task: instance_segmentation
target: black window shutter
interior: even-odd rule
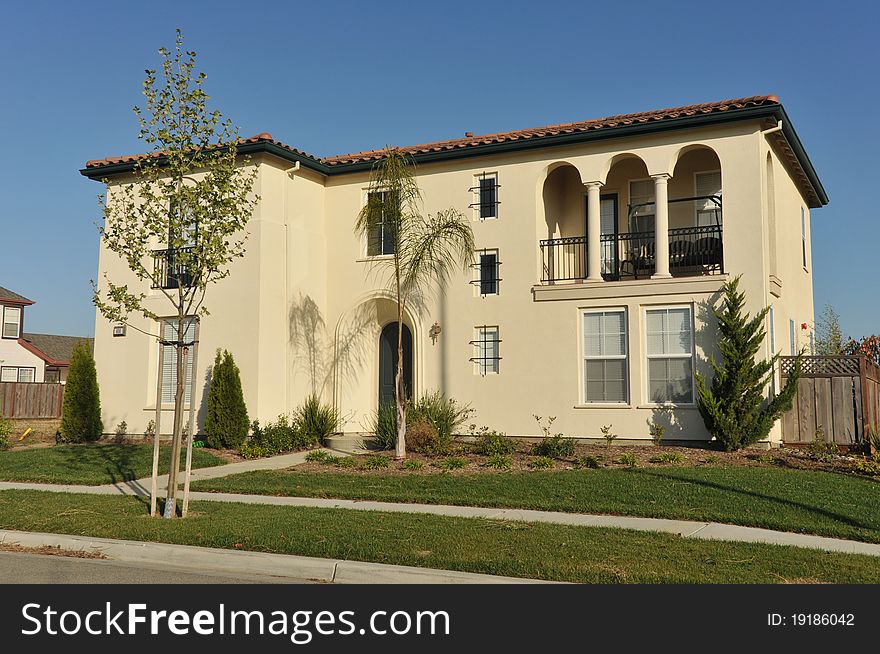
[[[482,295],[496,294],[498,282],[497,277],[497,254],[480,254],[480,291]]]

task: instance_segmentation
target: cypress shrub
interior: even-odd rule
[[[244,443],[247,437],[250,424],[242,390],[239,369],[228,351],[217,349],[207,401],[207,412],[205,421],[206,445],[212,448],[238,448]]]
[[[83,341],[75,346],[71,358],[64,394],[61,425],[60,429],[63,441],[81,442],[98,440],[103,432],[103,424],[101,418],[100,398],[95,363],[91,350],[87,342]]]
[[[778,394],[768,400],[763,395],[770,380],[779,355],[774,353],[769,360],[755,360],[764,341],[765,333],[763,326],[769,307],[765,307],[753,318],[744,312],[745,296],[738,288],[740,278],[736,277],[722,286],[723,306],[713,310],[718,322],[718,347],[724,362],[718,363],[713,356],[710,362],[713,374],[711,382],[699,373],[695,373],[699,409],[707,429],[726,451],[738,450],[766,438],[775,421],[790,408],[796,391],[801,367],[801,355],[797,356],[795,368]]]

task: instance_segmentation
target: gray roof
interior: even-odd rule
[[[21,295],[1,286],[0,287],[0,301],[7,300],[17,303],[28,304],[33,304],[33,301]]]
[[[22,338],[52,360],[61,363],[69,363],[71,358],[74,347],[80,342],[87,341],[90,350],[93,350],[93,338],[30,333],[22,333]]]

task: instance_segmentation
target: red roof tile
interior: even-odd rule
[[[465,137],[398,148],[407,154],[420,154],[447,151],[504,142],[528,139],[668,120],[690,116],[779,103],[778,96],[768,95],[741,98],[602,118],[477,136],[467,133]],[[290,152],[329,166],[333,166],[377,160],[389,152],[386,148],[321,158],[308,154],[274,139],[271,134],[265,132],[239,141],[240,145],[268,142]],[[136,162],[145,158],[161,156],[157,153],[121,156],[113,156],[86,162],[86,168],[92,168]]]

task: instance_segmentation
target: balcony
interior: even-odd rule
[[[190,270],[192,266],[194,247],[190,247],[153,250],[153,289],[173,289],[189,287],[193,285],[194,277]]]
[[[724,273],[723,262],[722,225],[705,226],[669,229],[669,268],[673,277],[698,276]],[[600,239],[601,273],[604,281],[617,281],[629,279],[646,279],[655,273],[656,260],[654,232],[634,232],[630,233],[603,235]],[[587,276],[587,236],[578,236],[541,240],[540,245],[542,257],[542,284],[585,280]]]

